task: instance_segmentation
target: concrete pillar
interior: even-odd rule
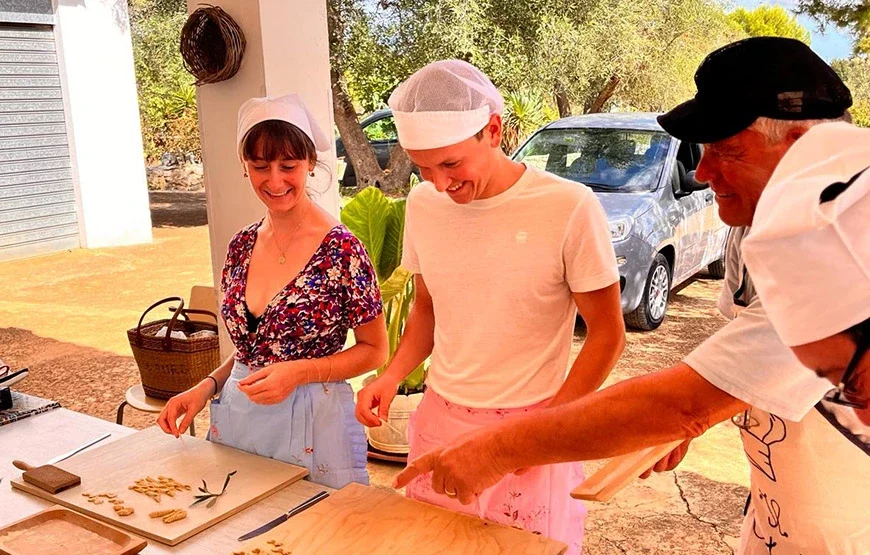
[[[238,160],[236,140],[237,110],[243,102],[254,96],[274,96],[294,92],[302,96],[323,128],[329,133],[334,129],[330,83],[328,36],[325,0],[222,0],[216,3],[237,22],[245,35],[247,46],[239,72],[230,80],[198,87],[198,104],[212,259],[215,283],[218,287],[229,241],[238,230],[262,217],[266,210],[255,196]],[[332,170],[333,176],[319,168],[309,184],[319,204],[338,217],[339,198],[335,170],[335,146],[321,161]],[[188,0],[188,8],[191,13],[201,4],[201,0]],[[228,354],[232,347],[222,334],[222,351]]]

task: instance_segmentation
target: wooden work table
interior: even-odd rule
[[[135,429],[117,425],[97,418],[61,408],[37,415],[0,427],[0,527],[52,506],[49,502],[11,488],[9,481],[22,473],[12,465],[12,459],[21,459],[37,465],[45,463],[48,459],[69,451],[105,433],[111,432],[112,436],[92,447],[96,448],[107,443],[135,433]],[[241,546],[237,538],[295,506],[322,490],[333,490],[302,480],[283,489],[226,520],[173,547],[150,541],[142,554],[160,554],[165,553],[206,555],[215,554],[226,555]]]
[[[333,495],[324,502],[293,518],[280,527],[254,541],[253,545],[276,539],[293,545],[297,553],[350,553],[363,544],[367,553],[478,553],[555,554],[564,552],[566,545],[525,532],[492,524],[403,498],[389,490],[352,485],[340,492],[302,480],[289,485],[241,511],[172,547],[150,540],[143,554],[178,553],[203,555],[232,553],[243,550],[238,537],[262,525],[325,489]],[[53,505],[43,499],[11,488],[10,482],[21,474],[12,464],[12,459],[22,459],[38,466],[108,432],[113,435],[89,449],[95,449],[133,434],[136,430],[64,409],[56,409],[0,427],[0,528]]]

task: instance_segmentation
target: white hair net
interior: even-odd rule
[[[424,66],[397,87],[390,97],[388,104],[393,111],[400,143],[407,150],[427,150],[455,144],[471,137],[485,127],[491,115],[502,113],[504,103],[501,95],[489,79],[478,69],[469,63],[459,60],[442,60]]]

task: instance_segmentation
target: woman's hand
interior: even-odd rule
[[[216,392],[212,391],[214,387],[212,380],[204,380],[192,388],[171,398],[167,403],[158,417],[157,422],[161,429],[165,432],[173,435],[177,438],[187,430],[194,418],[205,406],[211,396]],[[184,415],[181,423],[177,424],[178,418]]]
[[[277,404],[283,401],[298,387],[307,382],[305,376],[316,370],[310,360],[295,360],[274,364],[254,372],[238,382],[239,388],[252,402],[265,405]]]

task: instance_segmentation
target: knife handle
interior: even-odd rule
[[[325,490],[320,492],[314,496],[286,513],[288,518],[293,516],[307,509],[316,504],[324,499],[330,495]]]
[[[13,460],[12,462],[13,466],[14,466],[19,469],[24,471],[28,471],[33,469],[36,468],[32,466],[23,461],[19,460]]]

